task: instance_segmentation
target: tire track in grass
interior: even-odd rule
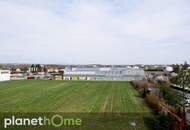
[[[113,96],[115,92],[114,89],[116,87],[114,82],[111,82],[108,87],[110,89],[107,89],[108,102],[106,107],[105,112],[111,112],[112,114],[113,110],[113,102],[114,104],[113,100]]]
[[[119,101],[120,107],[119,111],[122,112],[124,112],[124,108],[125,106],[123,102],[124,94],[123,95],[124,91],[124,87],[122,86],[120,86],[119,89]]]
[[[117,97],[118,99],[117,95],[118,87],[119,87],[116,83],[116,86],[113,82],[112,86],[111,95],[111,99],[110,103],[111,101],[111,106],[110,111],[112,112],[116,112],[115,109],[116,111],[115,107],[116,109],[117,103]]]
[[[103,101],[104,103],[104,98],[106,94],[107,89],[107,85],[108,85],[107,81],[101,83],[104,83],[100,85],[103,85],[99,87],[101,87],[101,89],[99,93],[97,93],[97,97],[95,103],[94,101],[94,106],[92,110],[92,112],[99,112],[100,108],[102,104]],[[108,87],[109,89],[109,86]]]
[[[128,112],[129,106],[128,104],[130,104],[128,96],[129,97],[128,93],[127,95],[128,87],[130,86],[126,85],[124,86],[123,87],[123,95],[122,93],[123,97],[122,95],[123,99],[122,97],[123,101],[122,99],[123,103],[123,112]]]
[[[97,104],[95,104],[98,99],[100,95],[100,93],[102,90],[102,86],[99,86],[99,82],[97,82],[93,81],[95,82],[90,82],[90,84],[88,84],[88,88],[85,89],[87,90],[83,90],[87,93],[85,96],[85,98],[82,102],[83,106],[85,106],[86,111],[89,112],[93,112],[93,110],[94,110],[96,106],[95,105]]]
[[[111,112],[112,114],[113,110],[113,100],[114,94],[113,87],[114,89],[113,85],[111,89],[110,102],[110,108],[109,112]]]
[[[101,90],[102,92],[102,88],[100,87],[96,87],[95,85],[96,88],[94,92],[93,94],[92,92],[92,95],[89,96],[93,99],[93,102],[91,102],[88,112],[95,112],[96,106],[96,104],[98,100],[100,97],[99,98],[100,94]],[[93,98],[92,96],[93,95]]]
[[[115,112],[120,112],[119,108],[120,110],[120,103],[119,105],[120,100],[119,95],[120,97],[119,90],[119,85],[118,87],[114,87],[114,98],[115,96],[114,100],[114,104],[113,107],[114,105],[113,110]]]
[[[124,112],[126,111],[126,105],[127,107],[126,100],[127,102],[125,91],[125,86],[123,86],[121,92],[121,111]]]
[[[108,96],[105,96],[104,102],[100,108],[99,112],[105,112],[106,111],[106,107],[108,104],[109,99]]]
[[[107,98],[108,101],[106,102],[108,102],[105,108],[105,111],[103,112],[111,112],[112,102],[111,100],[113,92],[112,90],[113,88],[112,84],[113,83],[109,84],[107,91],[106,95],[107,93],[106,97],[107,95],[108,100]]]
[[[99,84],[96,82],[90,82],[90,83],[88,82],[85,86],[85,88],[84,89],[80,89],[76,94],[80,95],[79,96],[79,98],[76,97],[76,99],[80,99],[79,100],[78,102],[74,102],[75,106],[78,106],[79,110],[78,108],[77,111],[82,112],[92,112],[92,111],[94,108],[94,104],[99,96],[100,93],[99,92],[101,91],[101,87],[97,86]]]
[[[80,84],[84,86],[77,86],[81,88],[76,91],[72,92],[69,96],[72,97],[65,101],[63,105],[65,107],[62,107],[63,111],[78,112],[93,112],[95,108],[96,109],[97,106],[96,101],[97,103],[97,98],[100,98],[100,92],[102,91],[102,87],[104,90],[104,87],[98,86],[97,87],[98,83],[94,81],[95,82],[91,82],[86,82],[86,84]],[[94,111],[97,112],[97,111],[98,110]]]
[[[91,112],[98,112],[98,109],[101,103],[101,101],[103,97],[102,95],[104,94],[105,88],[106,87],[102,87],[101,91],[102,90],[103,91],[98,92],[96,96],[96,99],[94,103],[92,109],[91,107]]]

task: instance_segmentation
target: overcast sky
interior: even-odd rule
[[[161,64],[182,63],[186,60],[190,64],[190,0],[0,0],[0,63],[38,63],[73,64],[143,64]]]

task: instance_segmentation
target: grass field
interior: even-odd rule
[[[16,81],[0,82],[0,112],[128,112],[135,113],[148,112],[151,110],[147,106],[144,101],[139,95],[137,91],[131,86],[129,82],[120,81],[52,81],[34,80],[30,81],[25,80],[21,81]]]
[[[3,121],[3,118],[8,116],[7,111],[10,116],[15,114],[19,117],[23,114],[24,117],[35,117],[35,114],[40,114],[40,116],[51,116],[47,113],[60,113],[64,117],[76,117],[82,119],[83,125],[78,127],[68,127],[68,130],[123,130],[132,130],[137,129],[146,130],[151,130],[152,126],[149,125],[154,118],[152,114],[147,114],[152,112],[138,93],[129,82],[121,81],[61,81],[39,80],[25,80],[21,81],[14,81],[0,82],[0,121]],[[14,127],[13,130],[26,130],[26,127]],[[130,125],[131,121],[136,121],[136,128],[135,128]],[[47,128],[43,127],[38,130],[44,130]],[[3,128],[0,124],[0,129]],[[51,126],[52,130],[55,128]],[[30,128],[33,130],[33,127]]]

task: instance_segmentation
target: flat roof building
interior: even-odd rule
[[[0,70],[0,81],[5,81],[10,80],[10,70]]]

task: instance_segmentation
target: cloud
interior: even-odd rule
[[[157,63],[164,63],[162,64],[182,62],[190,59],[189,46],[190,39],[188,36],[190,33],[190,25],[189,8],[190,2],[187,0],[162,0],[156,1],[146,0],[140,1],[122,0],[86,1],[88,0],[75,1],[47,0],[33,1],[29,0],[27,1],[19,0],[16,2],[12,0],[0,0],[0,46],[0,62],[4,62],[53,63],[63,63],[86,64],[91,63],[114,64]]]

